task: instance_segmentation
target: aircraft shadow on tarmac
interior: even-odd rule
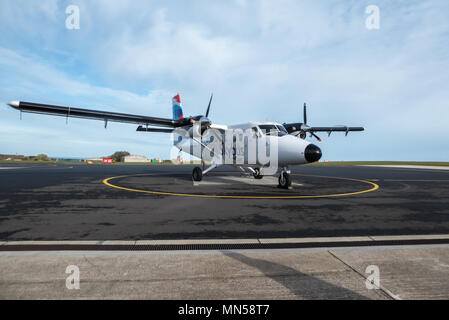
[[[261,271],[264,275],[280,284],[287,289],[298,298],[317,299],[344,299],[365,300],[369,298],[358,293],[342,287],[337,286],[313,276],[299,272],[299,271],[287,266],[265,260],[252,258],[236,252],[226,251],[221,251],[224,255]]]

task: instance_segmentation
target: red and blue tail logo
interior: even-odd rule
[[[184,118],[182,108],[180,96],[178,93],[177,95],[173,97],[173,120],[177,120],[182,119]]]

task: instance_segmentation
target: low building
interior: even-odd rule
[[[179,156],[176,158],[171,160],[172,163],[175,164],[184,164],[185,161],[184,160],[181,156]],[[189,161],[186,162],[189,163]]]
[[[150,162],[150,160],[144,156],[134,155],[130,155],[122,157],[122,162],[129,163],[143,163]]]
[[[0,160],[25,160],[25,156],[23,155],[19,155],[17,154],[13,155],[5,154],[0,154]]]
[[[86,159],[82,159],[81,161],[86,162],[97,163],[101,163],[103,162],[103,158],[90,158]]]

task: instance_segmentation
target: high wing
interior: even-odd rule
[[[284,123],[284,126],[288,133],[303,132],[329,132],[327,133],[334,132],[342,132],[361,131],[365,131],[365,128],[361,127],[350,127],[344,126],[322,127],[310,127],[307,125],[302,124],[304,123]]]
[[[106,125],[108,121],[137,124],[146,126],[151,125],[173,128],[179,127],[186,124],[184,119],[180,120],[174,120],[166,118],[161,118],[138,115],[103,111],[70,107],[42,104],[29,102],[17,101],[13,101],[8,104],[14,108],[22,112],[44,114],[67,117],[81,118],[105,121]],[[162,129],[158,132],[169,132],[168,129]]]
[[[303,113],[304,121],[303,123],[298,122],[296,123],[284,123],[283,125],[289,134],[297,136],[305,140],[307,132],[311,134],[310,135],[315,137],[319,141],[323,141],[314,132],[327,132],[329,136],[333,132],[345,132],[345,135],[348,135],[349,132],[360,131],[366,130],[362,127],[335,126],[320,127],[310,126],[307,123],[307,107],[305,102],[304,105]]]
[[[289,133],[298,132],[302,131],[305,132],[343,132],[363,131],[366,130],[362,127],[354,127],[340,126],[318,127],[313,127],[305,125],[302,123],[292,123],[290,124],[284,124],[284,126]]]
[[[359,131],[364,131],[364,128],[362,127],[356,127],[338,126],[334,126],[332,127],[311,127],[308,129],[306,129],[306,131],[317,132],[340,132]]]
[[[334,126],[332,127],[312,127],[304,128],[303,132],[310,132],[311,136],[314,136],[317,140],[321,142],[322,140],[320,137],[315,134],[315,132],[327,132],[329,137],[330,136],[332,132],[345,132],[345,136],[347,136],[349,132],[359,131],[363,131],[366,130],[362,127],[356,127],[338,126]]]

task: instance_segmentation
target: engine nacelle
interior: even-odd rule
[[[188,133],[190,138],[193,138],[194,136],[198,138],[199,136],[200,138],[202,134],[201,125],[197,124],[193,124],[188,130]]]

